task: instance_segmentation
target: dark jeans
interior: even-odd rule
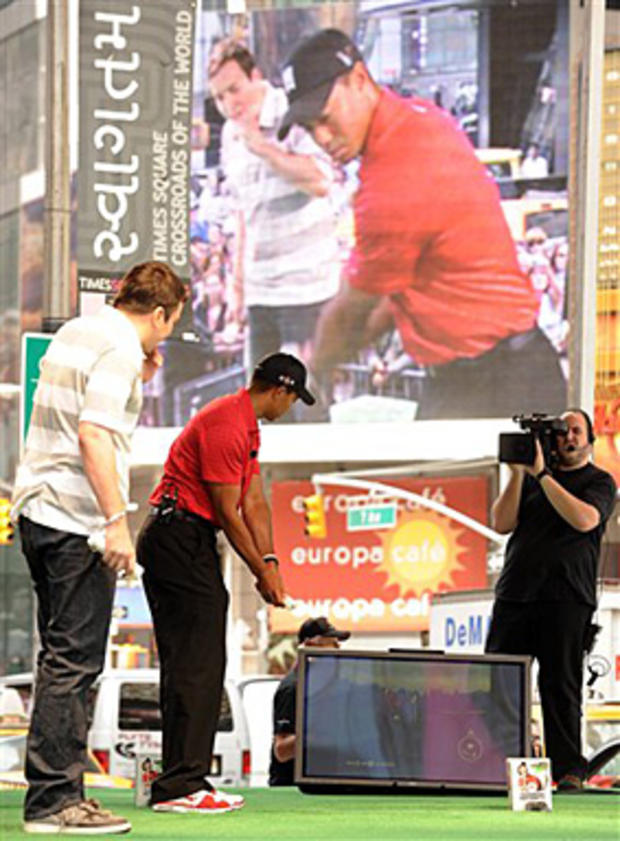
[[[566,386],[556,352],[544,334],[537,327],[527,332],[504,339],[491,350],[474,359],[461,359],[429,369],[416,419],[484,418],[510,417],[517,413],[542,412],[557,414],[564,411],[566,403]]]
[[[269,354],[282,351],[291,353],[303,360],[311,356],[311,344],[319,316],[326,302],[315,303],[315,304],[273,307],[263,306],[253,306],[248,308],[249,342],[249,369],[253,370],[260,359]],[[307,406],[301,401],[297,401],[282,420],[283,423],[301,422],[316,422],[328,420],[325,407],[319,405]]]
[[[162,748],[163,772],[152,784],[152,804],[212,787],[206,778],[210,771],[214,739],[218,723],[225,668],[225,642],[228,595],[222,578],[216,544],[216,531],[208,522],[173,518],[165,523],[151,515],[142,527],[137,546],[138,561],[144,568],[143,582],[153,619],[160,661],[160,699],[162,715]]]
[[[20,517],[19,524],[22,548],[28,564],[38,600],[38,624],[41,646],[37,661],[34,704],[28,737],[25,773],[29,784],[25,802],[25,819],[31,820],[47,816],[84,799],[83,774],[86,765],[87,721],[87,691],[103,668],[115,587],[115,574],[101,562],[100,556],[89,551],[85,537],[49,528]]]
[[[252,306],[248,308],[250,368],[252,371],[258,361],[266,355],[278,352],[286,345],[302,345],[312,339],[318,318],[326,302],[314,303],[316,304],[280,306]]]
[[[539,666],[539,689],[542,707],[546,752],[552,763],[552,771],[555,781],[569,773],[584,778],[587,764],[581,752],[581,716],[584,646],[585,633],[592,614],[592,608],[586,604],[555,602],[518,603],[497,599],[494,605],[486,646],[487,653],[526,654],[537,658]]]

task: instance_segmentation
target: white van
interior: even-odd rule
[[[135,775],[135,753],[159,756],[161,752],[161,717],[159,705],[159,671],[155,668],[105,671],[97,680],[89,694],[89,744],[94,754],[107,773],[133,779]],[[227,680],[223,689],[219,721],[215,739],[210,778],[215,786],[249,786],[251,758],[248,729],[239,691],[234,683]]]
[[[253,675],[240,678],[235,685],[241,697],[249,734],[251,754],[251,770],[249,783],[251,787],[263,787],[268,786],[269,768],[273,735],[273,697],[283,676],[265,675]]]
[[[161,754],[161,720],[159,706],[159,671],[155,669],[115,670],[103,672],[89,692],[88,700],[89,720],[89,746],[106,772],[114,775],[135,779],[134,758],[136,753],[150,753],[155,757]],[[215,738],[212,777],[216,785],[247,786],[267,786],[272,736],[272,715],[273,697],[282,676],[266,675],[250,675],[225,681],[217,733]],[[0,676],[0,695],[10,687],[19,691],[27,716],[31,709],[32,673]]]

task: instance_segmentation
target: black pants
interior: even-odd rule
[[[210,770],[213,746],[219,715],[226,660],[225,641],[228,595],[223,582],[216,546],[216,530],[207,523],[174,518],[165,523],[151,515],[142,527],[137,546],[137,559],[144,568],[143,582],[153,619],[160,660],[160,697],[163,725],[163,773],[153,782],[151,803],[187,795],[212,786],[206,778]]]
[[[89,550],[86,537],[42,526],[22,516],[19,522],[22,549],[27,561],[37,597],[37,618],[41,647],[37,659],[34,704],[28,736],[25,771],[29,786],[24,809],[26,821],[44,818],[84,799],[83,777],[87,756],[87,691],[103,668],[115,587],[115,573],[102,563],[100,556]]]
[[[256,305],[248,307],[248,338],[249,368],[251,371],[264,356],[284,350],[303,359],[310,353],[309,344],[313,338],[317,322],[326,302],[301,305],[264,306]],[[325,407],[317,406],[308,406],[300,400],[293,404],[283,423],[302,422],[319,422],[329,420]]]
[[[592,608],[586,604],[574,603],[517,603],[498,599],[494,606],[486,647],[487,653],[526,654],[537,658],[539,666],[539,689],[542,707],[546,752],[552,763],[552,773],[556,781],[566,774],[575,774],[582,779],[585,775],[587,763],[581,752],[581,718],[584,645],[585,633],[592,615]]]
[[[544,334],[536,327],[526,333],[510,337],[500,342],[491,350],[474,359],[461,359],[432,368],[425,379],[417,419],[430,419],[510,417],[515,414],[537,411],[556,414],[564,410],[566,403],[566,386],[556,352]]]

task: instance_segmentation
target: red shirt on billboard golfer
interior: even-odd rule
[[[290,105],[278,133],[283,138],[294,123],[309,129],[318,145],[341,165],[360,156],[359,188],[354,198],[356,244],[348,268],[348,282],[323,312],[317,331],[313,370],[319,378],[395,323],[405,351],[427,371],[418,418],[509,416],[516,412],[541,409],[559,413],[564,404],[564,381],[555,351],[536,325],[537,301],[530,284],[519,268],[515,247],[502,211],[497,187],[476,156],[470,142],[448,114],[423,98],[404,99],[374,83],[355,45],[343,32],[328,28],[303,41],[293,53],[282,74]]]
[[[270,509],[263,490],[257,458],[260,445],[258,419],[276,420],[287,412],[298,398],[310,406],[315,400],[305,387],[306,369],[300,361],[287,353],[276,353],[263,358],[255,368],[249,388],[210,402],[193,417],[172,445],[160,481],[149,500],[155,509],[143,525],[137,544],[137,560],[144,568],[143,582],[153,619],[161,666],[162,750],[162,774],[152,783],[151,804],[154,811],[211,814],[241,808],[243,797],[215,790],[208,780],[224,678],[226,617],[229,598],[222,576],[216,542],[217,531],[221,528],[256,580],[256,587],[266,603],[283,607],[285,592],[273,546]]]

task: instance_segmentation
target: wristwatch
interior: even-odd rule
[[[550,476],[552,475],[550,470],[546,467],[544,467],[540,472],[536,474],[534,478],[539,482],[546,476]]]

